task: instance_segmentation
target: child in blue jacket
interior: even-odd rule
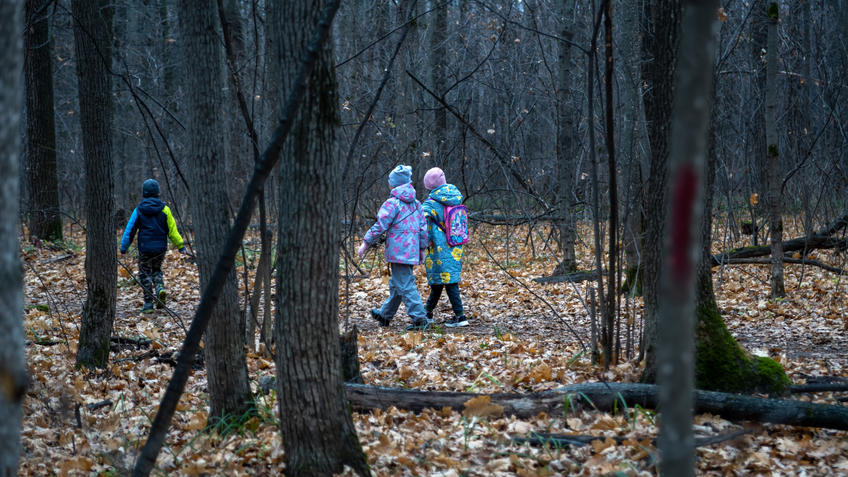
[[[428,319],[432,320],[434,310],[444,289],[451,304],[454,315],[444,324],[448,327],[463,327],[469,324],[465,316],[459,288],[464,249],[464,245],[449,246],[444,230],[445,206],[455,206],[462,203],[462,194],[454,185],[446,183],[444,172],[439,167],[429,169],[423,179],[425,188],[431,191],[422,206],[428,225],[429,247],[424,261],[426,269],[430,293],[425,305]]]
[[[120,246],[120,253],[125,255],[137,232],[138,236],[138,252],[139,279],[143,292],[144,304],[141,313],[153,313],[154,285],[156,294],[156,308],[162,308],[165,304],[168,295],[164,285],[161,267],[167,250],[168,238],[181,253],[186,253],[183,240],[177,229],[176,223],[168,206],[159,199],[160,187],[156,180],[148,179],[143,184],[142,190],[143,198],[131,215],[123,234]]]

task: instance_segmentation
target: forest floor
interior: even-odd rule
[[[591,363],[587,284],[537,284],[531,279],[549,274],[557,263],[543,230],[513,229],[507,240],[506,228],[478,230],[467,249],[461,290],[470,326],[456,330],[440,325],[451,316],[446,296],[441,301],[435,327],[425,332],[405,333],[408,320],[402,308],[389,329],[380,328],[367,313],[387,296],[387,278],[381,254],[370,253],[361,265],[370,276],[350,281],[348,296],[341,282],[340,328],[352,323],[358,327],[361,370],[366,384],[429,390],[473,391],[482,393],[543,391],[582,382],[636,382],[642,368],[632,353],[606,372]],[[24,247],[27,361],[33,381],[24,403],[22,475],[126,475],[143,443],[173,368],[157,358],[179,349],[184,332],[199,299],[197,267],[191,259],[170,251],[164,266],[171,313],[140,314],[141,292],[129,273],[137,273],[133,258],[120,257],[115,336],[151,339],[148,347],[125,345],[111,354],[109,369],[98,372],[74,369],[74,360],[84,293],[84,249],[66,245],[60,249]],[[623,409],[616,415],[594,411],[573,411],[560,415],[540,414],[530,419],[430,409],[419,414],[395,409],[353,414],[360,441],[375,475],[469,476],[474,475],[656,475],[656,450],[650,440],[657,435],[656,413],[636,407]],[[848,377],[846,280],[814,267],[786,266],[786,300],[769,301],[768,265],[743,265],[714,270],[715,287],[720,308],[733,335],[752,353],[770,356],[782,364],[794,385],[822,376]],[[239,428],[216,433],[207,428],[205,369],[197,369],[191,376],[158,463],[160,475],[279,475],[284,467],[282,444],[276,425],[278,410],[273,395],[258,397],[260,414]],[[750,431],[736,439],[697,448],[698,475],[848,475],[848,432],[732,421],[704,413],[695,417],[696,436],[712,436],[742,429]],[[535,447],[510,441],[533,431],[598,436],[584,447]],[[641,301],[623,298],[622,357],[628,355],[628,319],[637,335],[641,325]],[[261,378],[275,374],[273,360],[251,352],[247,360],[255,390]],[[844,394],[818,393],[789,397],[836,405]],[[818,253],[818,259],[844,268],[845,256],[832,252]],[[590,270],[588,249],[580,248],[581,268]],[[426,280],[418,269],[419,287],[426,300]],[[85,244],[77,232],[68,243]]]

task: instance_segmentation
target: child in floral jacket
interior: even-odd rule
[[[367,249],[379,242],[381,235],[386,233],[385,258],[391,268],[391,276],[389,282],[389,296],[380,309],[371,309],[371,316],[383,326],[389,326],[402,300],[413,324],[407,330],[424,329],[430,324],[421,300],[413,272],[413,266],[420,263],[427,244],[426,224],[422,211],[421,204],[416,198],[416,193],[411,181],[412,170],[410,166],[398,165],[389,175],[389,183],[392,188],[390,196],[382,205],[377,215],[377,220],[364,236],[363,243],[358,250],[358,254],[361,258]]]
[[[427,171],[423,180],[425,188],[431,191],[422,206],[428,225],[429,247],[426,254],[425,263],[430,292],[426,305],[427,319],[432,319],[432,314],[444,288],[451,304],[454,316],[444,324],[448,327],[461,327],[469,324],[464,314],[459,285],[464,249],[464,245],[450,246],[444,233],[445,206],[455,206],[462,203],[462,194],[454,185],[446,183],[445,174],[440,168],[436,167]]]

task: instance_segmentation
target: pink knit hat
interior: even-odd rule
[[[432,190],[446,183],[445,175],[442,169],[435,167],[428,170],[425,175],[423,181],[424,187],[428,190]]]

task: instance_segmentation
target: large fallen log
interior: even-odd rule
[[[843,248],[848,247],[848,240],[835,238],[832,235],[848,226],[848,213],[822,229],[810,235],[789,240],[783,242],[783,252],[808,251],[816,249]],[[732,259],[753,258],[771,255],[771,246],[750,246],[731,250],[711,257],[713,266],[718,266]]]
[[[598,410],[608,412],[638,405],[644,408],[657,409],[657,389],[655,385],[623,383],[589,383],[572,385],[546,392],[521,394],[517,393],[484,394],[459,392],[420,391],[346,383],[346,391],[349,402],[354,410],[387,409],[393,406],[402,409],[418,412],[426,408],[440,409],[446,406],[461,412],[469,400],[487,395],[492,405],[502,407],[502,412],[520,417],[532,417],[543,411],[549,414],[561,413],[579,408],[594,408]],[[844,406],[817,404],[792,400],[761,398],[743,395],[706,391],[695,391],[695,413],[708,413],[717,415],[729,420],[747,420],[767,423],[848,430],[848,407]]]
[[[783,242],[784,252],[808,251],[818,249],[844,248],[848,247],[848,240],[835,238],[826,236],[813,235],[813,236],[802,237],[789,240]],[[712,266],[718,266],[731,259],[752,258],[766,256],[770,255],[771,250],[770,246],[749,246],[731,250],[721,254],[712,257]]]

